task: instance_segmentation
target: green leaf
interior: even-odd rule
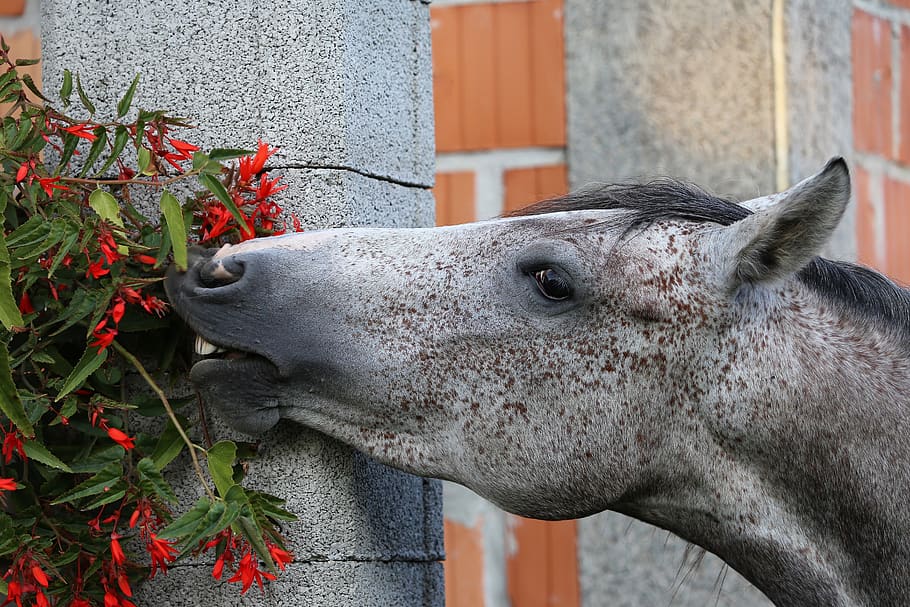
[[[23,326],[23,320],[12,292],[11,278],[10,259],[9,253],[2,232],[0,232],[0,322],[9,331],[12,327]],[[0,383],[3,379],[4,371],[0,367]],[[7,359],[5,375],[9,375]],[[8,357],[5,353],[3,357]]]
[[[185,271],[187,268],[187,250],[186,245],[187,235],[182,210],[179,203],[175,197],[165,190],[162,194],[160,202],[160,206],[165,218],[167,224],[174,253],[174,259],[178,269]]]
[[[15,59],[15,67],[24,66],[28,66],[38,64],[40,60],[38,59]]]
[[[242,230],[246,227],[246,219],[235,204],[222,183],[216,177],[206,174],[200,174],[199,180],[225,207],[232,215]]]
[[[9,362],[9,354],[5,346],[0,349],[0,409],[19,429],[28,438],[34,437],[35,433],[31,423],[28,419],[17,389],[12,377]]]
[[[22,74],[22,80],[27,87],[28,87],[30,91],[42,100],[50,102],[50,100],[42,94],[40,90],[34,82],[33,78],[28,74]]]
[[[120,125],[116,128],[114,142],[110,155],[103,165],[95,175],[98,176],[106,172],[116,161],[119,158],[129,139],[129,132],[125,126]]]
[[[84,107],[88,110],[91,115],[95,115],[94,114],[96,110],[95,107],[89,99],[84,90],[81,84],[81,79],[78,73],[76,76],[77,92],[80,99]]]
[[[40,442],[33,440],[26,440],[23,444],[25,452],[28,457],[48,466],[61,470],[68,473],[72,473],[71,468],[52,453]]]
[[[79,143],[80,138],[68,132],[64,137],[64,145],[60,160],[57,166],[57,171],[62,172],[64,168],[68,165]]]
[[[124,225],[119,213],[120,209],[118,202],[111,194],[99,188],[93,191],[89,197],[89,204],[94,211],[100,216],[111,223],[122,227]]]
[[[48,278],[52,278],[55,272],[66,257],[69,252],[76,243],[80,235],[77,227],[74,231],[69,232],[64,238],[53,258],[53,262],[48,270]]]
[[[253,517],[241,516],[238,521],[245,537],[249,542],[259,557],[273,573],[277,573],[277,569],[269,551],[265,543],[261,529]]]
[[[64,384],[55,400],[57,402],[74,390],[80,387],[85,380],[106,361],[108,354],[108,350],[106,349],[100,351],[89,345],[81,358],[65,381]]]
[[[183,440],[173,422],[169,420],[164,430],[160,435],[156,446],[151,456],[158,470],[162,470],[181,453],[185,445]]]
[[[258,516],[268,518],[277,521],[296,521],[299,517],[281,507],[285,504],[285,500],[266,494],[255,491],[249,491],[248,496],[251,506]]]
[[[72,92],[73,86],[72,74],[68,69],[64,69],[63,82],[60,92],[60,97],[64,103],[64,107],[68,107],[70,104],[70,97]]]
[[[145,457],[138,462],[137,466],[137,470],[139,474],[140,484],[144,489],[148,490],[173,503],[177,503],[178,500],[172,489],[162,476],[156,464],[151,458]]]
[[[0,513],[0,556],[4,556],[9,553],[13,552],[21,547],[18,539],[13,521],[6,513]]]
[[[253,152],[249,150],[226,148],[215,148],[209,152],[208,159],[212,161],[222,161],[241,157],[252,154]]]
[[[84,505],[80,509],[84,511],[91,510],[110,503],[121,500],[125,495],[129,487],[126,482],[121,479],[109,487],[107,487],[99,497]]]
[[[183,540],[186,546],[181,554],[185,554],[195,548],[199,542],[216,534],[229,526],[237,519],[241,512],[241,505],[237,503],[227,503],[219,501],[214,503],[199,526]]]
[[[119,102],[117,108],[118,114],[118,118],[126,115],[130,109],[131,103],[139,81],[140,75],[137,73],[127,91]]]
[[[191,510],[175,520],[158,534],[159,537],[169,539],[178,539],[186,536],[196,530],[202,523],[205,517],[213,505],[207,498],[200,498]]]
[[[110,463],[93,476],[78,485],[69,491],[57,498],[52,504],[56,505],[73,501],[81,498],[99,494],[109,490],[120,480],[123,475],[122,461],[116,461]]]
[[[88,154],[80,171],[79,177],[84,177],[89,173],[91,168],[98,159],[105,148],[107,141],[107,135],[105,127],[99,126],[93,131],[96,137],[92,144]]]
[[[137,151],[138,157],[138,167],[141,174],[146,175],[155,175],[155,170],[152,162],[150,150],[144,146],[140,146]]]
[[[236,446],[234,442],[229,440],[224,440],[218,442],[209,449],[206,456],[208,468],[219,494],[223,497],[227,494],[228,490],[235,484],[233,480],[233,464],[236,457]]]

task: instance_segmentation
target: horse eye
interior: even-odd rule
[[[572,294],[572,289],[570,284],[557,272],[549,268],[534,271],[532,274],[540,291],[546,298],[558,301],[568,299]]]

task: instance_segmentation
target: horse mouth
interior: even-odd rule
[[[236,376],[229,375],[244,368],[261,376],[278,376],[277,366],[266,357],[247,351],[232,347],[228,347],[216,344],[197,334],[194,343],[195,362],[190,371],[190,379],[195,382],[200,381],[228,381],[235,380]],[[225,376],[220,376],[220,372],[224,372]]]
[[[277,366],[265,357],[251,352],[218,345],[202,337],[197,337],[194,349],[197,359],[190,371],[190,379],[204,401],[217,409],[228,425],[241,432],[254,435],[262,434],[274,426],[280,418],[278,386],[280,376]]]

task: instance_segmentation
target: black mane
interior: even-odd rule
[[[730,225],[752,214],[750,210],[730,200],[715,196],[694,185],[669,179],[663,179],[643,184],[613,184],[585,188],[562,197],[541,201],[514,212],[509,216],[527,216],[574,210],[630,210],[627,231],[644,228],[658,221],[673,220]],[[798,273],[799,279],[818,294],[867,319],[887,324],[889,330],[898,330],[903,342],[910,346],[910,291],[899,286],[880,273],[855,264],[816,257]]]

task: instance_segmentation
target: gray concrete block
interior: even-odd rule
[[[288,569],[276,582],[269,582],[263,595],[255,585],[244,596],[240,596],[240,584],[219,582],[211,578],[211,565],[183,566],[172,568],[167,574],[139,587],[135,599],[136,604],[178,607],[208,607],[214,605],[264,606],[273,607],[326,607],[347,606],[370,607],[424,607],[435,604],[434,598],[443,594],[443,576],[441,563],[369,562],[348,562],[326,561],[290,564]]]
[[[707,552],[701,557],[701,550],[667,532],[616,513],[604,513],[578,521],[578,544],[581,593],[584,607],[653,607],[671,605],[679,607],[713,605],[720,607],[769,607],[773,604],[761,593],[716,557]]]
[[[427,186],[433,183],[433,134],[428,5],[408,0],[363,3],[355,0],[305,0],[290,6],[277,0],[253,3],[231,0],[210,3],[185,0],[170,2],[83,2],[79,0],[50,0],[43,3],[42,40],[45,60],[44,79],[47,90],[58,91],[64,67],[81,74],[84,87],[98,103],[99,116],[114,116],[116,104],[136,72],[142,72],[141,86],[132,105],[148,109],[165,108],[193,119],[201,128],[186,138],[203,147],[251,147],[259,136],[282,149],[272,160],[272,165],[345,167],[406,183]]]
[[[851,27],[852,3],[848,0],[832,0],[821,3],[810,0],[792,0],[786,3],[786,26],[789,156],[790,183],[795,183],[819,170],[831,156],[844,155],[849,162],[853,147],[852,128]],[[838,259],[856,260],[855,204],[849,206],[844,218],[825,251],[826,256]]]
[[[769,38],[770,2],[736,2],[728,0],[666,2],[630,0],[597,1],[567,0],[565,6],[568,131],[570,182],[574,188],[591,181],[608,181],[648,175],[670,175],[693,181],[719,194],[745,198],[773,191],[774,167],[771,51]]]

